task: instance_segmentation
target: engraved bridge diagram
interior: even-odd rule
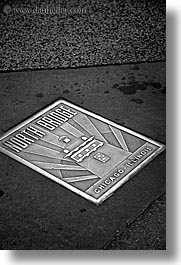
[[[118,125],[68,102],[63,100],[59,100],[34,116],[5,134],[0,140],[0,150],[6,154],[46,176],[87,199],[97,204],[101,203],[120,186],[138,171],[138,167],[143,166],[156,155],[165,149],[163,145],[148,138],[132,131],[122,126]]]

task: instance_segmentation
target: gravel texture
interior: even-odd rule
[[[19,1],[3,0],[0,5],[1,9],[0,19],[1,51],[1,56],[0,70],[45,69],[87,66],[114,64],[160,60],[165,60],[165,29],[166,25],[165,8],[165,1],[127,0],[116,1],[96,0],[88,0],[50,1],[25,1],[27,0]],[[40,7],[49,9],[54,8],[54,11],[48,11],[36,12]],[[64,8],[63,12],[61,8]]]
[[[166,194],[164,193],[155,201],[138,217],[134,220],[128,223],[125,229],[121,231],[118,230],[113,240],[105,246],[104,250],[133,250],[166,250]]]

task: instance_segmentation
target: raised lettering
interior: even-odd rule
[[[17,134],[16,137],[17,138],[21,140],[24,140],[22,141],[28,144],[30,144],[34,143],[34,140],[31,139],[21,134]]]
[[[107,186],[105,185],[107,184],[103,183],[97,187],[101,190],[105,188]]]
[[[119,169],[118,171],[121,175],[122,173],[123,175],[124,171],[123,169]]]
[[[42,120],[38,120],[40,121],[37,121],[37,125],[38,124],[47,129],[51,131],[55,129],[56,127]]]
[[[68,118],[72,118],[74,116],[72,114],[61,110],[62,109],[58,109],[54,111],[64,117]]]
[[[105,179],[105,184],[109,185],[110,183],[111,182],[107,179],[106,181]]]
[[[100,190],[99,189],[95,189],[94,192],[98,194],[99,192],[100,194]]]
[[[32,126],[30,126],[25,130],[27,130],[40,137],[42,137],[46,134],[45,133],[36,128]]]
[[[28,144],[24,142],[23,142],[20,140],[14,137],[10,139],[10,141],[17,145],[18,145],[23,148],[29,147],[28,146]]]
[[[120,174],[116,172],[117,173],[114,173],[115,178],[116,177],[119,177],[120,175]]]
[[[78,114],[76,113],[78,112],[75,112],[70,109],[68,109],[63,106],[60,107],[60,108],[74,115]]]
[[[110,180],[113,181],[117,178],[114,177],[110,177]]]
[[[22,148],[13,143],[9,141],[7,141],[2,144],[8,147],[17,152],[23,151],[22,150]]]
[[[152,150],[152,147],[148,146],[145,148],[150,151]]]
[[[54,118],[58,119],[61,123],[67,121],[68,119],[61,114],[61,116],[59,113],[53,112],[48,115],[52,116]]]
[[[141,156],[143,155],[138,154],[138,156],[137,154],[135,158],[139,158],[138,159],[143,157]]]
[[[148,153],[144,150],[142,151],[141,152],[142,155],[146,155]]]

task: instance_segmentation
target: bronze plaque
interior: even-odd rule
[[[59,100],[17,126],[3,135],[0,139],[0,150],[4,153],[51,179],[56,182],[96,204],[100,204],[122,185],[140,170],[151,160],[157,155],[165,149],[164,145],[122,126],[115,123],[64,100]]]

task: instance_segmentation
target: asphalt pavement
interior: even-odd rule
[[[146,210],[150,205],[154,201],[165,192],[165,152],[157,157],[127,183],[117,191],[100,206],[95,205],[14,160],[0,153],[1,161],[1,176],[0,221],[1,227],[0,231],[1,249],[105,249],[115,249],[115,244],[111,242],[119,233],[119,242],[123,237],[124,247],[128,246],[128,241],[122,233],[124,229],[128,238],[130,231],[126,232],[127,224],[131,224],[130,229],[133,227],[137,231],[131,234],[129,248],[141,248],[155,249],[155,246],[165,248],[165,209],[162,200],[154,205],[160,205],[157,210]],[[58,98],[62,97],[113,121],[132,129],[160,142],[165,144],[165,62],[159,63],[143,63],[134,65],[90,67],[75,69],[30,71],[5,73],[1,74],[1,107],[3,111],[0,114],[1,134]],[[141,242],[137,241],[131,244],[133,237],[135,233]],[[140,233],[140,217],[146,228],[141,227],[143,234]],[[153,218],[153,223],[150,223],[150,214]],[[145,234],[149,229],[149,236]],[[121,250],[123,245],[119,244]],[[155,229],[161,227],[162,229]]]

